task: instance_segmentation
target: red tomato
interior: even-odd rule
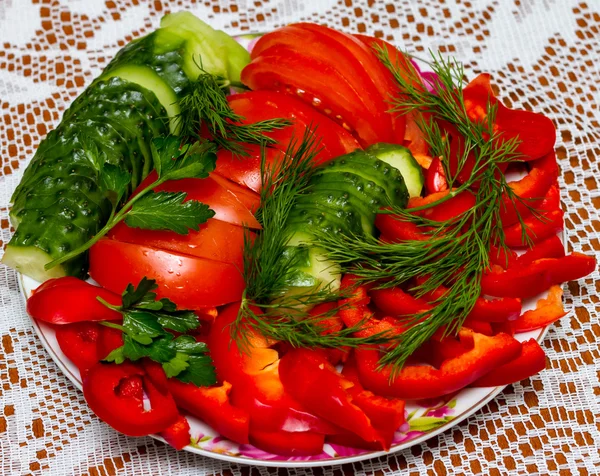
[[[216,182],[231,193],[253,213],[257,211],[260,206],[260,195],[250,190],[246,187],[243,187],[236,183],[215,173],[210,176]]]
[[[191,230],[186,236],[171,231],[155,230],[147,230],[129,227],[123,221],[110,231],[109,237],[122,242],[138,244],[176,252],[201,258],[205,258],[226,263],[230,263],[241,268],[243,261],[244,233],[248,233],[253,237],[254,233],[247,231],[242,227],[215,219],[209,219],[206,223],[201,225],[199,231]]]
[[[252,190],[259,191],[262,185],[261,170],[261,147],[258,145],[247,145],[246,149],[250,155],[246,156],[235,157],[232,153],[222,149],[218,151],[217,156],[218,157],[215,172],[218,174]],[[283,154],[280,150],[272,148],[265,149],[265,157],[267,170],[271,170],[272,165],[277,161],[281,160]]]
[[[240,299],[245,286],[240,270],[234,265],[202,258],[194,257],[141,245],[126,243],[110,239],[102,239],[90,249],[90,276],[105,288],[120,294],[130,282],[136,286],[144,276],[150,279],[155,279],[158,285],[157,293],[159,298],[166,297],[176,303],[179,308],[197,310],[209,307],[219,306]]]

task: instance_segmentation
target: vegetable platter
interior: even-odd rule
[[[126,45],[64,114],[61,122],[40,144],[12,198],[11,216],[15,230],[2,261],[20,272],[28,311],[45,346],[69,378],[81,389],[92,412],[116,430],[131,436],[152,435],[175,447],[229,461],[276,466],[309,466],[350,462],[401,450],[444,430],[472,414],[509,384],[542,372],[547,362],[540,343],[549,325],[564,316],[561,285],[595,271],[595,259],[579,253],[566,254],[560,235],[563,225],[553,122],[539,113],[507,108],[498,98],[486,73],[466,81],[461,65],[437,54],[420,60],[382,40],[309,23],[292,24],[266,34],[233,39],[186,12],[164,16],[159,29]]]

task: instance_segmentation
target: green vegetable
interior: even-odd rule
[[[152,167],[151,139],[176,131],[180,112],[179,101],[191,91],[200,74],[219,76],[218,91],[231,81],[238,82],[241,69],[249,60],[249,55],[243,48],[188,13],[165,16],[162,28],[130,43],[120,50],[101,75],[78,97],[64,114],[62,121],[41,143],[12,198],[11,221],[16,231],[5,251],[3,263],[39,281],[65,275],[84,276],[87,270],[87,254],[74,253],[99,232],[109,220],[115,209],[149,173]],[[125,187],[119,185],[119,196],[108,186],[111,176],[129,179]],[[208,104],[215,93],[205,88],[204,93]],[[59,263],[54,267],[44,266],[50,262]]]
[[[117,307],[101,301],[108,307],[123,314],[123,325],[103,321],[103,324],[123,331],[123,345],[110,353],[105,360],[119,364],[127,359],[133,361],[146,357],[161,364],[168,378],[175,377],[186,383],[190,382],[198,386],[209,386],[216,383],[215,369],[209,356],[206,344],[197,341],[190,335],[181,335],[175,338],[168,330],[184,333],[199,328],[199,318],[191,311],[177,311],[174,303],[167,299],[156,300],[156,295],[153,291],[157,288],[155,281],[143,278],[135,289],[130,283],[122,294],[122,305]]]
[[[400,171],[406,185],[409,195],[411,198],[420,196],[424,185],[424,178],[422,168],[417,162],[408,148],[395,144],[377,143],[367,148],[365,152],[385,162]]]

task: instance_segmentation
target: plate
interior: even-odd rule
[[[387,452],[365,450],[327,443],[320,455],[287,457],[268,453],[248,444],[242,445],[229,441],[197,418],[188,415],[192,438],[189,445],[183,450],[196,454],[233,463],[285,468],[336,465],[361,461],[398,452],[420,443],[451,428],[475,413],[483,407],[504,389],[504,386],[489,388],[467,388],[451,396],[424,403],[406,402],[407,422],[396,432],[391,449]],[[54,329],[49,325],[32,319],[33,326],[44,347],[54,361],[71,382],[82,391],[82,382],[78,371],[61,350],[57,342]],[[26,276],[19,275],[19,284],[24,301],[40,283]],[[518,340],[523,341],[533,338],[541,343],[550,326],[543,329],[515,335]],[[249,49],[261,34],[242,35],[235,39]],[[546,296],[542,295],[523,302],[523,310],[533,309],[538,299]],[[155,439],[165,442],[160,436],[150,435]]]

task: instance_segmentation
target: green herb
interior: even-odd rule
[[[230,83],[225,79],[208,73],[203,70],[196,81],[192,83],[190,89],[179,101],[180,110],[178,121],[182,136],[193,137],[198,137],[203,126],[207,127],[215,143],[220,147],[237,155],[249,155],[244,144],[253,144],[272,145],[277,142],[264,134],[274,130],[281,129],[292,124],[289,120],[278,118],[261,121],[250,124],[242,124],[244,118],[233,111],[228,102],[226,93],[229,89]]]
[[[198,317],[191,311],[177,310],[175,304],[166,298],[157,301],[155,290],[157,286],[154,280],[143,278],[136,288],[130,283],[123,293],[121,306],[113,306],[99,298],[103,304],[123,315],[123,324],[119,325],[111,322],[101,322],[106,326],[118,329],[123,332],[123,346],[113,350],[104,360],[119,364],[127,360],[135,361],[145,357],[161,364],[168,378],[175,377],[184,382],[190,382],[198,386],[208,386],[216,383],[215,371],[210,358],[207,354],[208,350],[206,344],[196,341],[192,336],[186,335],[174,336],[169,330],[182,333],[197,329],[199,325]]]
[[[437,300],[432,310],[412,316],[409,329],[395,338],[395,344],[381,359],[381,365],[392,364],[392,378],[402,367],[410,355],[444,326],[446,336],[459,330],[481,293],[481,277],[489,265],[489,251],[492,244],[501,248],[505,247],[503,229],[499,225],[503,194],[507,194],[514,201],[518,199],[511,192],[499,164],[517,158],[517,140],[499,141],[499,133],[494,131],[493,126],[496,108],[489,104],[487,121],[474,122],[468,117],[462,94],[463,69],[460,65],[433,55],[432,68],[439,78],[434,94],[416,85],[421,81],[416,72],[401,71],[392,62],[384,50],[378,50],[381,60],[394,75],[399,87],[399,95],[393,99],[394,111],[403,114],[414,111],[426,111],[433,117],[453,124],[464,138],[465,150],[454,175],[449,168],[449,148],[447,139],[434,120],[425,121],[420,114],[418,124],[424,134],[433,156],[441,156],[450,187],[457,185],[456,177],[465,163],[469,152],[475,155],[475,165],[471,179],[456,188],[443,198],[420,208],[424,209],[438,205],[472,186],[475,180],[480,180],[475,206],[460,216],[443,222],[432,221],[411,213],[419,209],[405,210],[394,208],[388,212],[420,225],[431,227],[430,239],[426,241],[405,241],[398,243],[383,243],[375,239],[348,235],[317,235],[314,242],[325,251],[329,260],[341,266],[344,272],[357,275],[363,283],[370,282],[382,287],[390,287],[405,283],[417,277],[428,279],[412,288],[420,297],[451,281],[453,285],[443,298]]]
[[[311,315],[308,310],[318,303],[336,301],[346,296],[326,285],[319,289],[310,287],[301,291],[289,287],[300,255],[285,253],[291,235],[286,226],[289,214],[299,196],[310,191],[309,184],[313,171],[314,159],[319,150],[313,131],[309,127],[300,141],[292,141],[284,154],[271,167],[267,167],[264,153],[261,162],[262,185],[261,192],[261,206],[256,215],[262,226],[261,232],[254,240],[246,239],[244,250],[244,278],[247,285],[236,321],[232,324],[232,337],[245,348],[248,327],[271,339],[287,342],[297,347],[320,347],[337,348],[345,346],[353,347],[369,344],[375,345],[387,342],[389,338],[385,332],[364,338],[358,338],[353,334],[363,328],[366,322],[335,332],[324,333],[326,321],[340,310],[340,305],[325,313]]]
[[[120,222],[124,220],[129,226],[153,230],[167,230],[186,235],[189,229],[198,230],[200,225],[215,215],[206,205],[196,201],[184,202],[186,194],[182,192],[153,192],[154,188],[169,180],[177,180],[187,178],[206,178],[215,167],[216,157],[213,144],[206,141],[182,146],[181,139],[172,136],[153,138],[152,145],[152,155],[154,165],[158,178],[132,197],[117,211],[119,205],[130,183],[130,176],[116,167],[105,163],[100,176],[101,182],[108,191],[113,208],[106,224],[88,241],[74,250],[46,264],[46,270],[69,260],[86,251]]]

